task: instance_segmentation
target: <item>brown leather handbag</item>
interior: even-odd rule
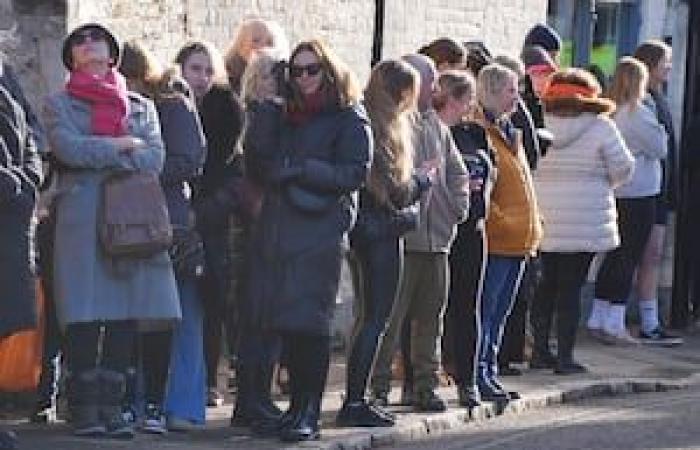
[[[115,257],[148,257],[168,249],[172,243],[173,233],[169,218],[165,196],[157,175],[149,172],[130,172],[111,175],[103,182],[101,211],[98,223],[98,232],[103,249],[107,255]]]

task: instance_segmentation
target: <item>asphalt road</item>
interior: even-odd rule
[[[392,448],[406,450],[488,450],[575,450],[590,449],[633,450],[642,449],[675,450],[700,449],[700,386],[689,390],[589,400],[566,406],[552,407],[515,416],[505,416],[492,420],[468,424],[462,430],[445,435],[433,440],[428,439],[398,445]]]

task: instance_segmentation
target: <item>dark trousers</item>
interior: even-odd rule
[[[104,369],[126,374],[127,370],[133,361],[133,352],[136,335],[136,324],[132,321],[106,321],[104,322],[92,322],[71,324],[66,327],[65,338],[65,351],[68,368],[72,376],[100,367]]]
[[[53,293],[53,256],[55,228],[55,223],[50,217],[41,221],[37,229],[37,239],[39,251],[39,269],[45,303],[44,308],[45,319],[41,374],[37,390],[37,403],[40,408],[46,408],[54,404],[58,389],[61,363],[59,357],[62,345],[62,335],[57,316]]]
[[[534,257],[527,260],[519,289],[515,299],[512,311],[506,323],[502,345],[499,355],[499,365],[505,366],[511,363],[520,363],[524,362],[524,354],[527,319],[536,290],[541,277],[541,264],[538,257]]]
[[[594,254],[585,252],[575,253],[555,253],[543,252],[540,256],[542,267],[542,278],[533,300],[531,315],[531,320],[535,341],[535,352],[541,355],[550,353],[549,344],[549,336],[554,312],[557,316],[558,359],[562,362],[571,362],[576,338],[576,333],[580,319],[580,298],[581,288],[586,279],[587,273]]]
[[[358,272],[355,277],[357,281],[356,290],[356,303],[359,313],[356,318],[355,334],[348,357],[347,368],[347,401],[358,401],[364,398],[371,369],[393,307],[402,267],[403,255],[403,241],[397,238],[372,241],[371,243],[353,243],[357,263],[354,269]]]
[[[597,274],[595,286],[595,297],[612,303],[625,304],[630,293],[635,270],[642,256],[655,220],[655,213],[656,197],[643,197],[641,198],[622,198],[616,200],[618,215],[618,223],[621,242],[620,246],[605,255]]]
[[[288,356],[288,369],[291,400],[290,409],[301,408],[312,408],[317,420],[320,413],[321,400],[325,389],[330,361],[330,337],[322,335],[312,335],[300,333],[285,333],[282,337]]]
[[[207,373],[207,386],[214,389],[217,385],[217,377],[218,367],[221,356],[224,331],[229,313],[227,306],[226,295],[228,284],[226,280],[228,263],[227,251],[228,247],[228,239],[225,233],[211,235],[205,234],[203,238],[206,268],[205,275],[201,278],[200,288],[204,311],[204,350]]]
[[[449,258],[450,272],[450,282],[447,307],[444,323],[444,332],[442,340],[442,362],[444,367],[449,369],[450,374],[459,386],[473,386],[475,382],[475,359],[478,346],[481,309],[481,294],[486,258],[486,237],[483,228],[477,228],[474,223],[467,222],[459,226],[457,237],[452,246]]]
[[[169,369],[173,334],[171,330],[166,331],[146,332],[140,334],[140,343],[141,365],[144,383],[144,397],[147,404],[163,405]]]

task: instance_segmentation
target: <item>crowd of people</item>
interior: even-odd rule
[[[68,74],[64,88],[48,97],[39,122],[6,63],[1,77],[0,218],[4,245],[0,245],[0,282],[12,301],[0,303],[0,337],[33,325],[35,246],[38,250],[38,272],[47,302],[44,364],[34,421],[48,421],[60,386],[64,388],[73,432],[79,436],[129,439],[136,430],[159,434],[203,427],[207,407],[223,404],[217,376],[222,355],[229,355],[237,389],[230,424],[292,443],[320,438],[320,412],[331,356],[331,325],[343,261],[349,262],[355,293],[355,321],[347,355],[345,397],[335,423],[348,427],[392,426],[397,418],[387,409],[396,352],[401,354],[403,381],[401,402],[428,413],[448,408],[436,389],[442,369],[455,381],[462,408],[520,398],[501,383],[501,376],[520,374],[528,318],[534,341],[529,367],[568,376],[588,370],[573,357],[581,315],[581,291],[596,253],[604,255],[595,282],[595,298],[585,327],[605,345],[679,344],[681,339],[665,331],[658,315],[657,284],[665,226],[673,206],[675,138],[663,86],[670,69],[671,49],[661,41],[645,41],[632,56],[621,57],[609,82],[582,69],[559,67],[562,40],[551,27],[538,23],[527,34],[520,57],[493,56],[482,42],[439,38],[414,53],[376,63],[364,88],[328,45],[314,38],[290,47],[280,25],[269,20],[251,19],[242,22],[225,57],[206,41],[191,41],[179,49],[173,65],[164,70],[139,40],[121,43],[106,26],[91,22],[75,28],[63,42],[62,59]],[[147,175],[156,175],[169,221],[166,245],[158,245],[157,213]],[[275,372],[288,375],[289,408],[283,412],[270,395]],[[641,320],[639,335],[633,337],[624,323],[628,299],[638,300]],[[111,228],[106,225],[112,214],[120,218]]]

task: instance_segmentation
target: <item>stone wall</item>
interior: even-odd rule
[[[19,41],[18,50],[13,57],[31,99],[37,102],[42,95],[61,86],[64,74],[60,59],[60,43],[67,30],[87,21],[99,21],[108,25],[123,39],[136,38],[144,40],[162,62],[172,61],[177,49],[189,38],[205,38],[223,50],[227,48],[241,19],[257,15],[276,20],[282,24],[292,42],[317,35],[328,41],[356,72],[361,80],[365,80],[369,72],[376,2],[368,0],[0,0],[0,28],[15,26]],[[480,39],[497,51],[517,52],[526,29],[534,23],[545,19],[547,0],[386,0],[384,57],[393,57],[416,50],[419,46],[435,38],[447,35],[461,40]]]

